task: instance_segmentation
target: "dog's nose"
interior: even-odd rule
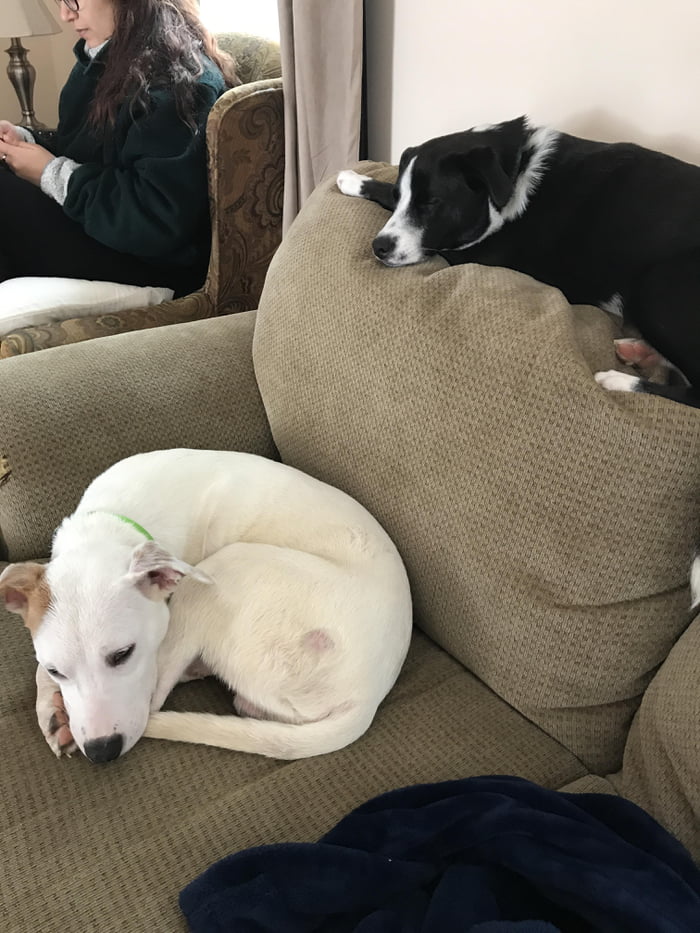
[[[375,257],[380,260],[383,261],[394,252],[396,245],[396,241],[394,237],[388,234],[380,234],[373,240],[372,247]]]
[[[91,761],[95,763],[103,763],[114,760],[120,755],[123,745],[123,736],[120,734],[113,734],[113,735],[96,738],[85,743],[84,750],[86,757]]]

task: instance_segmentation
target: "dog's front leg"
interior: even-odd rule
[[[42,732],[50,748],[57,757],[64,755],[69,756],[78,749],[70,730],[68,717],[59,688],[43,667],[38,664],[36,675],[37,692],[36,711],[38,722]]]
[[[183,683],[190,682],[194,680],[199,680],[211,675],[212,671],[208,665],[199,657],[187,666],[178,682]]]
[[[151,713],[159,710],[174,687],[180,682],[185,682],[207,676],[210,672],[202,663],[196,650],[182,643],[162,645],[158,657],[158,673],[156,686],[151,703]]]
[[[378,181],[368,176],[362,175],[351,170],[344,170],[337,175],[337,186],[342,193],[349,196],[360,197],[376,202],[389,211],[393,211],[396,206],[396,197],[394,184]]]

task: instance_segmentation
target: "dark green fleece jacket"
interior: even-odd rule
[[[211,107],[226,87],[221,71],[203,55],[204,72],[198,82],[196,132],[182,121],[177,112],[172,92],[167,88],[151,90],[149,110],[133,113],[127,98],[120,107],[114,126],[100,134],[88,125],[88,111],[109,50],[109,42],[92,60],[84,51],[84,40],[79,40],[74,49],[77,60],[62,91],[59,104],[59,121],[56,136],[50,146],[55,155],[70,158],[81,165],[71,175],[63,208],[67,215],[82,225],[87,234],[107,246],[152,261],[194,266],[206,260],[210,246],[205,137],[206,120]]]

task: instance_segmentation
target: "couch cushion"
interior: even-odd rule
[[[632,725],[625,750],[622,769],[608,779],[617,791],[642,806],[684,843],[696,860],[700,863],[700,784],[698,780],[700,759],[700,620],[696,620],[678,641],[647,690]]]
[[[425,636],[417,633],[397,684],[364,737],[339,753],[295,762],[283,762],[199,746],[142,739],[122,760],[97,767],[78,754],[70,759],[55,760],[41,736],[34,715],[34,667],[30,640],[18,617],[0,612],[4,648],[0,656],[0,727],[6,743],[0,777],[0,843],[4,855],[0,897],[6,930],[24,931],[59,930],[147,930],[151,933],[169,933],[187,929],[177,907],[178,891],[214,861],[243,847],[275,841],[313,841],[356,805],[381,792],[407,784],[495,772],[515,773],[555,788],[581,775],[584,769],[573,756],[504,703]],[[177,687],[169,707],[230,713],[231,697],[211,679]]]
[[[41,325],[64,320],[102,314],[112,314],[121,310],[145,307],[172,299],[174,290],[160,287],[144,287],[89,280],[52,277],[18,277],[0,282],[0,336],[8,334],[18,328]]]
[[[181,446],[220,449],[238,449],[273,457],[275,452],[252,369],[251,350],[255,313],[248,313],[129,333],[0,361],[0,555],[19,561],[47,555],[55,527],[74,509],[89,481],[117,460],[142,451]]]
[[[685,621],[689,556],[700,532],[700,412],[658,398],[605,391],[595,383],[591,370],[612,368],[616,323],[599,309],[570,307],[559,292],[511,271],[473,265],[450,268],[440,259],[401,269],[385,268],[374,259],[369,244],[388,216],[378,205],[339,194],[332,178],[318,188],[302,210],[271,265],[259,309],[254,342],[255,371],[281,458],[350,492],[382,521],[407,562],[419,625],[505,699],[583,758],[590,768],[601,773],[618,768],[629,723],[654,672],[669,651]],[[361,166],[386,180],[396,173],[388,166]]]

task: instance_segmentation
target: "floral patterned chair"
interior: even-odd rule
[[[212,221],[212,247],[207,279],[201,290],[190,295],[145,308],[71,319],[40,326],[27,326],[6,335],[0,343],[0,358],[123,332],[227,314],[256,308],[269,262],[281,240],[284,162],[283,94],[278,43],[237,32],[217,35],[220,47],[234,56],[241,85],[226,92],[213,106],[207,125],[210,200]]]

